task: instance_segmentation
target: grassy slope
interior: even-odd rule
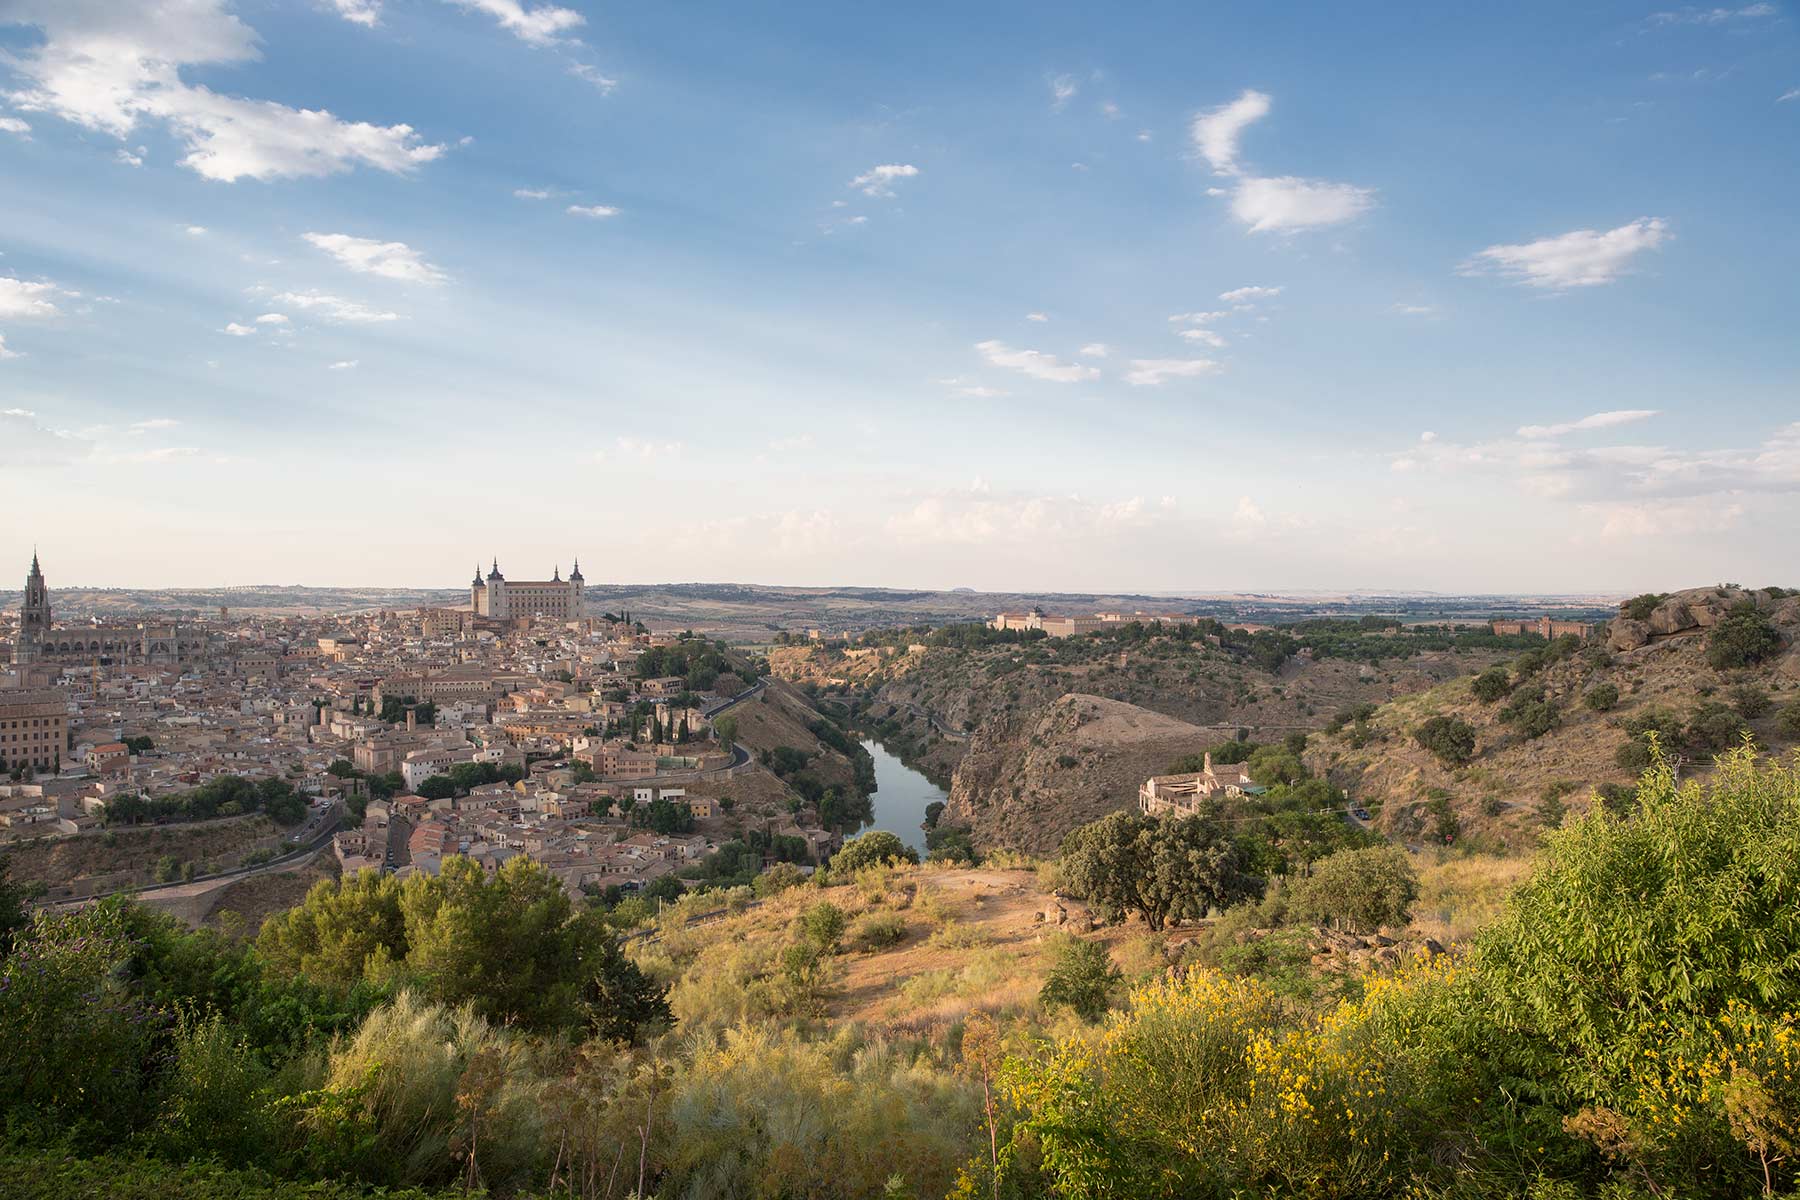
[[[73,880],[103,880],[108,887],[138,886],[152,882],[154,865],[165,854],[181,862],[194,861],[200,869],[219,869],[236,865],[252,850],[279,845],[280,833],[269,819],[261,814],[202,822],[90,832],[69,837],[22,842],[11,853],[11,874],[16,879],[65,884]]]

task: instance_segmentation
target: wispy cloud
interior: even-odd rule
[[[1581,230],[1520,244],[1490,246],[1476,253],[1461,269],[1468,275],[1491,271],[1533,287],[1557,290],[1608,284],[1616,280],[1640,253],[1658,248],[1672,237],[1666,220],[1646,217],[1608,231]]]
[[[1560,437],[1570,433],[1615,427],[1648,419],[1659,415],[1660,410],[1615,410],[1596,413],[1576,420],[1546,425],[1529,425],[1520,427],[1517,431],[1518,436],[1533,439]]]
[[[1242,287],[1221,293],[1218,299],[1237,308],[1247,308],[1279,296],[1284,290],[1283,286],[1253,286]]]
[[[585,24],[585,17],[573,10],[549,4],[528,5],[518,0],[447,0],[456,6],[493,17],[504,29],[530,44],[537,46],[550,45],[559,41],[572,30]]]
[[[603,95],[609,95],[619,86],[619,80],[602,72],[599,68],[583,63],[574,63],[569,68],[569,74],[591,85]]]
[[[1090,381],[1101,377],[1098,369],[1080,364],[1063,361],[1050,354],[1028,349],[1015,349],[997,340],[988,340],[976,344],[975,349],[992,365],[1009,369],[1039,380],[1058,383],[1070,383]]]
[[[1190,135],[1196,149],[1217,175],[1235,175],[1239,173],[1238,161],[1239,143],[1243,131],[1251,124],[1267,115],[1271,108],[1271,97],[1259,91],[1247,90],[1232,102],[1196,115],[1190,125]]]
[[[618,215],[620,210],[612,205],[569,205],[566,210],[568,215],[591,219],[607,219]]]
[[[1132,386],[1158,386],[1172,379],[1194,378],[1218,373],[1222,368],[1222,364],[1210,359],[1135,359],[1130,362],[1130,370],[1125,376],[1125,381]]]
[[[334,371],[339,371],[355,369],[359,364],[359,360],[341,360],[332,362],[326,369]]]
[[[332,6],[344,20],[367,27],[372,27],[379,24],[381,9],[381,0],[329,0]]]
[[[272,299],[277,303],[318,315],[329,321],[352,324],[369,324],[391,322],[399,319],[398,313],[370,308],[361,303],[316,291],[286,292],[275,295]]]
[[[432,285],[441,284],[449,278],[445,273],[425,260],[420,252],[402,242],[387,242],[344,234],[309,233],[304,234],[305,241],[330,255],[343,266],[355,272],[403,282]]]
[[[1196,151],[1208,163],[1214,174],[1237,180],[1231,188],[1210,188],[1208,194],[1230,196],[1232,214],[1253,232],[1298,232],[1346,222],[1368,211],[1376,203],[1373,189],[1345,183],[1294,176],[1259,176],[1247,172],[1240,163],[1240,141],[1245,130],[1271,112],[1272,100],[1266,93],[1248,89],[1230,103],[1199,113],[1190,124],[1190,137]]]
[[[527,200],[542,200],[550,198],[552,194],[549,189],[527,188],[515,188],[512,193],[515,198]]]
[[[1079,83],[1072,75],[1062,74],[1051,78],[1048,82],[1051,98],[1051,111],[1061,111],[1079,92]]]
[[[916,177],[921,172],[917,166],[910,164],[880,164],[853,178],[847,186],[862,191],[866,196],[888,198],[894,196],[893,183],[899,179]]]
[[[1105,358],[1110,355],[1110,348],[1107,344],[1095,342],[1082,346],[1078,352],[1082,357]]]
[[[1779,9],[1772,3],[1760,2],[1734,8],[1722,7],[1685,7],[1677,10],[1656,12],[1647,19],[1652,26],[1709,25],[1716,26],[1736,22],[1779,16]]]
[[[258,331],[254,325],[248,325],[235,322],[230,322],[223,328],[222,332],[228,335],[236,337],[247,337],[255,335]]]
[[[0,116],[0,132],[10,133],[21,137],[30,140],[31,127],[28,122],[20,118]]]

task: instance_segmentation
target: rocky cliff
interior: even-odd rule
[[[1004,847],[1039,854],[1053,853],[1068,830],[1135,803],[1138,787],[1146,777],[1166,770],[1171,762],[1184,755],[1198,753],[1219,740],[1215,732],[1132,704],[1073,692],[1024,717],[993,719],[977,729],[956,771],[942,823],[969,827],[978,846],[987,849]]]

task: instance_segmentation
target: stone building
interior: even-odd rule
[[[28,765],[37,770],[60,770],[65,757],[68,737],[68,699],[63,693],[48,689],[35,690],[0,690],[0,760],[8,769]]]
[[[1491,630],[1496,635],[1521,635],[1534,633],[1548,640],[1564,636],[1573,636],[1585,640],[1591,635],[1593,627],[1584,622],[1558,621],[1546,615],[1538,618],[1498,619],[1491,620]]]
[[[1207,752],[1200,772],[1151,777],[1139,789],[1139,808],[1146,815],[1202,816],[1213,811],[1208,802],[1217,797],[1240,796],[1255,786],[1244,764],[1223,764],[1216,766]]]
[[[496,619],[515,619],[542,616],[557,620],[577,620],[584,616],[583,597],[584,581],[577,559],[567,581],[561,577],[559,567],[554,570],[552,579],[547,581],[507,581],[499,570],[496,558],[489,574],[483,579],[477,566],[475,576],[470,586],[471,608],[474,615]]]
[[[64,665],[185,666],[205,660],[212,644],[205,631],[182,627],[179,622],[144,622],[133,624],[100,624],[56,627],[53,623],[47,584],[35,552],[26,581],[18,636],[13,647],[13,662],[18,665],[49,664]]]

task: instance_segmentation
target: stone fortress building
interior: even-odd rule
[[[577,558],[567,580],[561,578],[559,566],[554,569],[552,579],[547,581],[508,581],[502,574],[495,559],[491,570],[484,580],[477,565],[470,588],[471,608],[476,616],[505,620],[543,616],[557,620],[575,620],[584,616],[584,581]]]
[[[102,665],[150,666],[183,666],[206,659],[211,643],[205,631],[183,626],[178,622],[104,623],[59,627],[54,625],[46,580],[35,552],[25,584],[18,636],[11,651],[14,665],[24,666],[43,664],[59,666]]]

